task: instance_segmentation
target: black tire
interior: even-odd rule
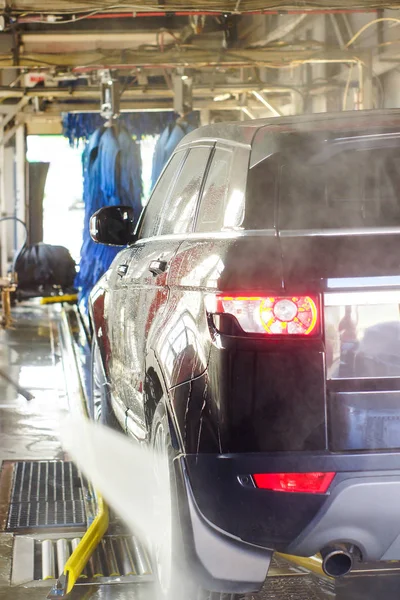
[[[171,492],[170,496],[171,500],[172,534],[170,538],[170,548],[165,548],[163,553],[159,548],[152,548],[152,556],[153,568],[157,584],[157,600],[242,600],[246,596],[228,593],[213,592],[202,589],[192,578],[185,554],[180,514],[178,500],[178,485],[173,465],[173,459],[176,454],[172,445],[167,414],[164,402],[160,401],[155,412],[152,425],[151,438],[152,449],[159,454],[165,452],[165,465],[169,472],[166,476],[169,480]],[[169,562],[170,575],[166,577],[160,562],[160,554],[164,554]],[[160,533],[160,545],[170,537]],[[157,508],[155,508],[155,518],[157,518]],[[160,522],[160,531],[164,525]]]
[[[90,390],[88,401],[88,411],[90,419],[113,428],[119,428],[119,425],[113,412],[110,405],[109,392],[107,380],[105,375],[99,347],[95,338],[93,338],[91,352],[91,367]]]

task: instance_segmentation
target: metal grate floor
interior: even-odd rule
[[[260,600],[333,600],[335,596],[334,590],[324,586],[317,580],[310,576],[298,576],[296,577],[279,577],[267,578],[265,586],[263,590],[257,598]]]
[[[82,487],[82,479],[78,470],[71,462],[55,461],[19,461],[14,464],[13,481],[6,530],[13,531],[59,527],[84,527],[86,523],[86,513]]]

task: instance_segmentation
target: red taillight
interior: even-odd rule
[[[308,336],[318,334],[319,322],[318,299],[310,296],[289,296],[285,297],[269,296],[234,296],[222,295],[218,296],[208,296],[206,304],[209,313],[230,314],[235,317],[244,331],[248,333],[259,333],[273,335],[299,335]]]
[[[261,489],[282,492],[304,493],[317,494],[322,494],[327,492],[334,478],[336,473],[332,472],[313,472],[309,473],[284,473],[254,474],[253,476],[256,486]]]

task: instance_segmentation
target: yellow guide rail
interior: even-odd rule
[[[69,294],[65,295],[61,295],[51,296],[41,298],[40,303],[41,304],[43,305],[59,303],[76,303],[78,300],[78,295],[76,294]]]
[[[102,497],[96,493],[97,507],[96,516],[79,543],[74,550],[65,565],[63,573],[59,577],[55,585],[49,593],[47,599],[53,599],[62,598],[71,592],[75,584],[81,575],[86,565],[108,528],[109,522],[109,514],[108,509]],[[68,356],[64,367],[67,371],[67,375],[69,379],[73,378],[75,370],[75,377],[79,378],[78,372],[77,357],[74,350],[72,339],[71,324],[66,311],[63,311],[61,317],[61,324],[64,335],[64,350]],[[80,397],[79,413],[83,416],[87,417],[86,403],[81,383],[78,380],[74,388],[75,394]],[[76,365],[76,372],[73,365]]]

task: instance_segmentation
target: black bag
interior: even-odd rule
[[[76,272],[76,265],[69,252],[65,247],[39,243],[32,246],[27,246],[22,249],[16,261],[15,268],[18,278],[18,288],[25,290],[29,290],[59,286],[64,290],[73,289]]]

